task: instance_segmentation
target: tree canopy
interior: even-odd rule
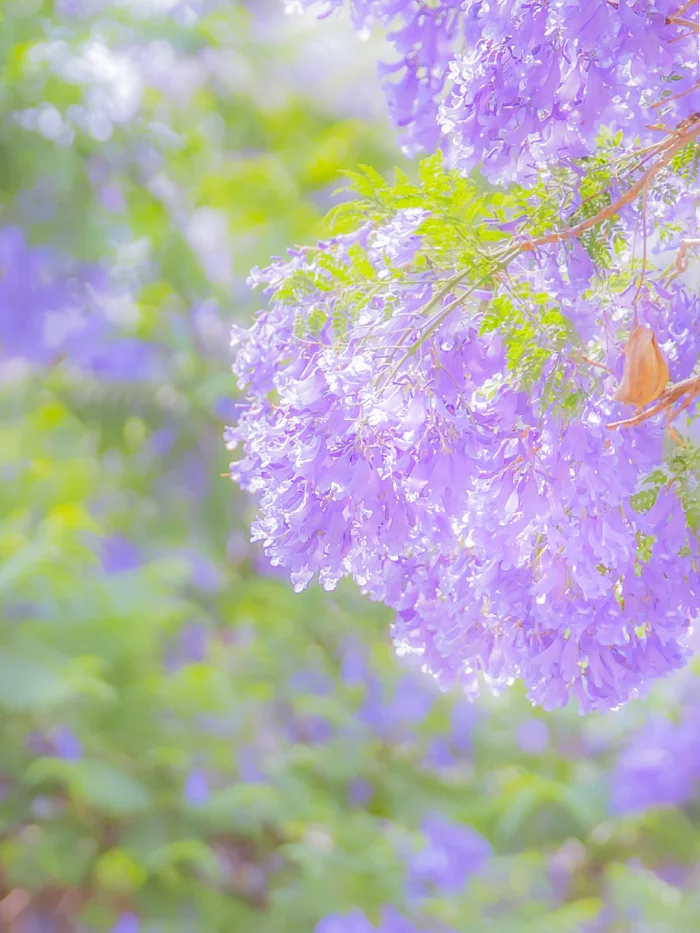
[[[497,687],[521,677],[532,700],[550,710],[575,698],[582,710],[614,709],[687,661],[688,631],[699,609],[697,448],[691,427],[699,390],[697,271],[689,258],[696,248],[700,115],[698,24],[686,16],[692,4],[611,2],[387,2],[351,3],[356,28],[365,29],[374,21],[386,28],[397,60],[382,66],[389,109],[411,153],[443,140],[446,148],[422,160],[415,180],[400,172],[389,183],[372,167],[352,176],[354,196],[331,213],[340,234],[251,276],[269,294],[269,308],[234,339],[235,368],[249,405],[229,435],[229,447],[245,451],[230,475],[260,498],[260,514],[252,529],[275,564],[287,568],[298,590],[316,576],[327,589],[347,574],[375,599],[397,610],[392,635],[400,649],[417,654],[442,684],[476,692],[483,677]]]

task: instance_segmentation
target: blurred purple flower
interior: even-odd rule
[[[673,862],[668,862],[656,867],[653,872],[667,884],[677,887],[684,887],[691,879],[693,871],[691,866],[681,864]]]
[[[365,651],[361,646],[355,643],[349,643],[344,646],[342,654],[340,673],[340,678],[345,685],[351,687],[358,686],[366,683],[368,678],[368,669],[365,657]]]
[[[577,870],[585,863],[587,855],[586,846],[579,840],[573,837],[566,840],[553,855],[549,861],[549,878],[554,889],[557,899],[561,902],[567,898],[568,891],[572,878]]]
[[[27,244],[23,232],[15,227],[0,228],[0,356],[21,358],[42,365],[50,365],[64,359],[79,370],[104,382],[127,382],[140,381],[153,377],[157,369],[159,350],[157,345],[123,335],[111,315],[113,300],[107,275],[99,267],[81,265],[51,249]]]
[[[206,659],[208,651],[208,631],[206,625],[199,623],[186,623],[167,645],[165,650],[164,665],[166,671],[172,673],[187,665],[200,663]]]
[[[145,381],[154,376],[158,361],[159,349],[155,344],[132,338],[110,337],[107,332],[109,328],[103,327],[104,336],[101,340],[96,332],[98,328],[93,328],[93,336],[95,344],[77,342],[71,354],[71,361],[85,372],[105,382],[134,382]]]
[[[410,675],[406,675],[399,680],[392,697],[385,707],[385,713],[386,721],[390,724],[405,724],[420,725],[427,717],[435,701],[435,691],[433,683],[426,678],[420,678]]]
[[[117,921],[108,933],[139,933],[140,929],[140,922],[138,917],[134,914],[130,912],[124,912],[119,917]]]
[[[700,775],[700,727],[695,709],[686,712],[687,719],[679,725],[660,717],[652,718],[646,726],[635,735],[630,746],[622,753],[611,779],[611,806],[613,813],[619,814],[640,811],[656,806],[678,806],[695,796]]]
[[[102,185],[97,188],[97,195],[100,203],[105,210],[111,213],[120,214],[126,210],[126,200],[123,192],[118,183],[112,181]]]
[[[416,927],[405,918],[393,907],[387,907],[383,910],[381,924],[376,933],[417,933]],[[443,931],[443,933],[448,933],[448,931]]]
[[[224,424],[230,424],[236,419],[238,410],[236,401],[228,397],[221,396],[216,399],[214,406],[214,413],[217,420]]]
[[[202,353],[213,358],[224,360],[226,357],[229,339],[229,332],[230,322],[226,321],[216,303],[212,301],[207,301],[193,307],[191,311],[191,323],[194,334],[198,340],[199,348]]]
[[[61,352],[61,347],[47,344],[45,332],[50,315],[64,315],[71,304],[70,290],[65,280],[60,277],[55,258],[47,249],[27,246],[22,230],[15,227],[0,228],[0,354],[8,356],[21,356],[37,362],[47,362]]]
[[[197,589],[211,593],[217,592],[221,588],[223,581],[219,569],[213,561],[202,555],[195,552],[189,552],[187,555],[190,565],[190,583]]]
[[[108,574],[113,574],[127,572],[138,569],[143,563],[142,553],[138,547],[122,535],[115,534],[103,539],[100,545],[100,557],[103,571]]]
[[[315,928],[314,933],[374,933],[374,928],[364,915],[360,910],[354,910],[346,915],[336,914],[330,915],[322,919]]]
[[[55,746],[55,752],[58,757],[68,761],[75,761],[82,758],[83,751],[81,742],[73,732],[66,728],[61,727],[53,732],[53,739]]]
[[[258,575],[270,578],[276,578],[286,580],[288,579],[288,573],[283,566],[274,566],[265,555],[258,551],[253,560],[253,568]]]
[[[335,688],[335,681],[329,675],[319,671],[309,670],[303,670],[293,673],[288,679],[288,685],[291,690],[298,693],[305,693],[313,695],[328,695],[332,694]]]
[[[420,898],[430,895],[433,888],[445,893],[455,893],[461,890],[468,878],[483,868],[491,853],[491,846],[476,830],[466,825],[449,822],[439,815],[433,815],[424,821],[422,828],[427,844],[409,859],[408,867],[407,890],[410,898]]]
[[[452,750],[452,745],[449,739],[443,736],[436,736],[431,739],[425,758],[425,765],[430,769],[438,769],[452,767],[458,762]]]
[[[182,653],[188,662],[197,663],[204,661],[207,654],[207,638],[208,634],[207,627],[200,623],[192,623],[184,626],[180,633],[179,642]]]
[[[313,745],[328,742],[333,736],[333,729],[331,725],[324,717],[314,715],[298,716],[287,723],[282,729],[290,742],[296,744],[303,743]]]
[[[549,731],[547,725],[542,720],[534,718],[530,718],[520,723],[515,732],[515,740],[517,745],[525,754],[534,755],[540,755],[545,751],[549,743]]]
[[[465,699],[458,699],[453,706],[451,718],[451,740],[456,752],[467,753],[472,747],[471,733],[477,721],[477,713],[472,703]]]
[[[363,778],[357,778],[350,782],[348,790],[348,802],[351,807],[364,808],[371,801],[374,791],[373,786],[370,782]]]
[[[260,759],[261,757],[259,749],[250,744],[238,745],[236,759],[239,778],[246,783],[260,783],[264,781],[265,777],[260,765]]]
[[[171,474],[174,483],[178,488],[178,492],[182,490],[187,492],[188,497],[201,500],[209,494],[212,475],[211,468],[199,453],[188,453],[180,458]]]
[[[184,798],[191,806],[200,806],[206,803],[210,796],[210,792],[206,773],[200,769],[194,769],[188,776],[185,783],[184,792]]]
[[[176,428],[168,426],[154,432],[150,438],[150,446],[153,456],[158,457],[165,457],[172,449],[178,437],[178,432]]]
[[[386,723],[384,699],[384,686],[379,678],[375,674],[367,676],[364,702],[358,712],[358,719],[366,726],[379,735],[383,736],[386,731]]]

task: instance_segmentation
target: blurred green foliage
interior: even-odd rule
[[[477,703],[435,694],[429,680],[393,656],[388,643],[389,616],[350,589],[295,595],[246,542],[253,506],[220,477],[227,465],[221,434],[236,390],[227,364],[227,329],[253,310],[243,279],[250,267],[325,232],[322,219],[343,171],[368,163],[384,174],[400,159],[384,123],[345,111],[298,80],[313,37],[351,47],[349,71],[336,77],[337,86],[372,83],[371,52],[332,24],[293,29],[274,4],[226,4],[183,17],[127,4],[4,0],[0,31],[0,208],[3,228],[21,227],[28,244],[49,247],[75,279],[79,261],[101,272],[97,293],[119,335],[148,344],[157,360],[144,377],[104,380],[65,357],[42,363],[0,359],[0,930],[15,933],[96,930],[219,933],[307,933],[326,914],[361,907],[374,922],[385,904],[405,904],[405,859],[422,845],[421,820],[431,811],[472,826],[493,844],[493,865],[454,896],[430,898],[419,906],[426,930],[441,922],[464,933],[563,933],[588,929],[635,933],[700,929],[700,904],[692,882],[681,889],[651,872],[669,862],[693,871],[699,855],[697,805],[614,819],[608,809],[608,769],[626,735],[645,720],[649,707],[641,702],[607,719],[533,713],[519,693]],[[94,122],[131,88],[135,87],[130,114],[117,107],[109,133]],[[533,724],[538,741],[529,752],[518,735]],[[675,688],[657,696],[656,707],[674,709]]]

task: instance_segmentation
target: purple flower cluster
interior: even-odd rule
[[[359,909],[346,914],[334,914],[324,917],[316,927],[314,933],[419,933],[416,927],[393,908],[389,907],[383,911],[381,921],[378,927],[374,926]],[[450,933],[450,931],[443,929],[440,933]]]
[[[349,268],[354,249],[365,247],[370,258],[380,249],[406,270],[419,246],[418,213],[399,212],[394,222],[325,243],[316,252],[302,250],[252,277],[273,295],[270,310],[260,313],[250,330],[235,332],[236,371],[249,396],[237,426],[228,431],[229,448],[243,447],[244,457],[231,465],[231,478],[258,497],[260,510],[252,530],[274,565],[286,567],[298,591],[316,575],[327,590],[349,574],[369,595],[397,610],[393,634],[402,651],[415,653],[444,686],[459,682],[469,694],[476,692],[479,671],[495,687],[522,677],[532,701],[550,710],[575,697],[583,711],[612,708],[641,692],[648,682],[684,664],[688,628],[700,605],[696,538],[689,530],[676,488],[661,488],[651,508],[635,510],[631,499],[661,460],[663,425],[654,422],[616,433],[605,428],[620,412],[602,372],[577,361],[571,344],[550,356],[535,386],[526,389],[513,374],[501,335],[479,333],[476,302],[432,272],[392,277],[376,288],[340,337],[335,326],[349,295],[330,286],[328,268]],[[571,284],[558,290],[563,311],[583,336],[616,360],[621,350],[613,335],[626,313],[624,295],[615,310],[582,300]],[[699,345],[691,320],[699,304],[680,287],[668,295],[665,317],[672,332],[685,334],[683,353]],[[536,262],[522,259],[512,265],[511,274],[541,286],[558,267],[557,251]],[[561,375],[579,406],[570,418],[544,398],[546,380]],[[283,297],[287,277],[301,274],[318,282],[302,296]],[[434,322],[426,338],[426,308]],[[653,319],[653,301],[648,300],[645,313]],[[607,322],[601,339],[596,320]]]
[[[114,301],[107,278],[99,267],[85,268],[48,248],[29,245],[19,227],[0,228],[0,358],[18,360],[46,366],[65,360],[80,372],[98,377],[103,381],[132,381],[146,378],[157,363],[157,346],[126,335],[109,313]]]
[[[0,233],[0,352],[5,357],[20,357],[46,363],[62,353],[73,332],[82,325],[82,298],[75,291],[83,289],[83,283],[57,274],[55,258],[46,248],[31,248],[25,241],[23,233],[16,227],[4,227]]]
[[[440,131],[453,142],[455,164],[466,172],[480,165],[493,180],[521,177],[554,160],[584,156],[594,150],[601,127],[623,130],[626,138],[654,139],[650,124],[674,125],[699,109],[696,30],[688,27],[690,13],[674,16],[681,5],[677,0],[596,0],[587,4],[576,0],[445,0],[434,4],[418,0],[351,0],[350,7],[355,28],[364,32],[374,21],[384,28],[399,60],[380,65],[392,119],[397,126],[407,129],[407,151],[433,150],[440,141]],[[285,0],[288,11],[320,7],[321,16],[345,5],[342,0]]]
[[[675,722],[666,717],[654,716],[635,735],[620,756],[611,778],[611,807],[614,813],[621,814],[643,811],[655,806],[681,806],[696,797],[700,780],[700,723],[696,696],[692,701],[684,704],[680,721]]]
[[[660,111],[671,127],[698,109],[697,35],[672,19],[680,4],[674,0],[628,0],[581,3],[577,0],[499,0],[489,3],[465,3],[465,8],[476,10],[477,38],[450,64],[452,92],[441,108],[439,119],[445,133],[454,137],[457,164],[467,171],[480,163],[491,178],[518,177],[555,159],[582,157],[594,150],[601,126],[623,131],[627,140],[648,139],[652,133],[645,125],[658,123]],[[676,99],[660,110],[653,106],[672,95]]]
[[[435,815],[427,818],[421,827],[425,845],[408,859],[406,886],[409,903],[420,905],[421,899],[438,894],[446,895],[459,893],[471,876],[480,872],[487,866],[491,853],[491,846],[473,827],[451,822],[440,816]],[[417,927],[392,907],[386,907],[383,911],[379,927],[374,927],[362,912],[356,909],[347,914],[335,914],[324,917],[315,929],[315,933],[418,933]],[[439,933],[451,933],[441,925]],[[433,925],[432,933],[438,933]]]
[[[409,862],[407,886],[410,899],[419,899],[438,891],[445,893],[459,893],[470,876],[482,870],[491,853],[491,848],[485,839],[474,828],[449,822],[438,814],[424,820],[422,831],[427,843]]]

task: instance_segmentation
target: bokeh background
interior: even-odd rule
[[[248,541],[254,504],[227,481],[223,428],[236,417],[236,388],[229,369],[228,329],[249,319],[262,299],[245,285],[249,268],[328,233],[322,217],[341,195],[342,173],[366,163],[386,173],[403,161],[387,120],[374,66],[382,37],[359,40],[344,20],[284,15],[279,0],[4,0],[0,5],[0,882],[1,933],[312,933],[365,933],[370,923],[389,933],[450,930],[478,933],[667,933],[700,931],[700,690],[692,667],[619,712],[582,718],[571,708],[551,715],[531,708],[516,684],[506,695],[476,700],[437,693],[431,681],[389,649],[389,614],[349,586],[297,595]]]

